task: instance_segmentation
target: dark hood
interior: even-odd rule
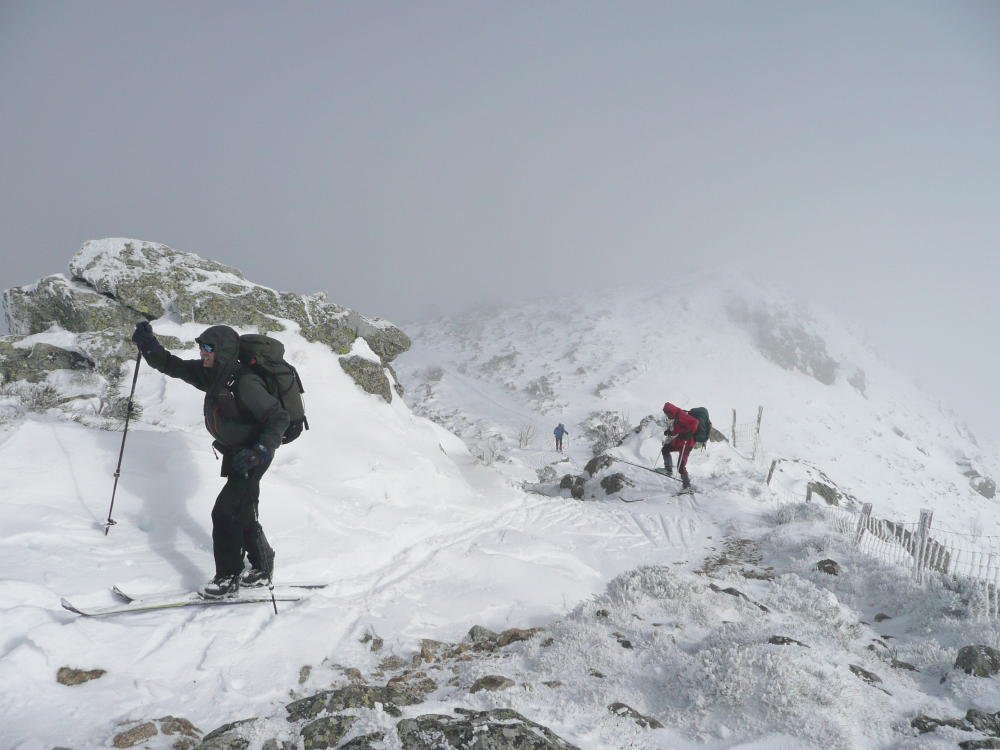
[[[238,364],[239,348],[239,334],[231,327],[224,325],[217,325],[209,328],[196,338],[196,342],[200,344],[204,343],[214,346],[216,376],[214,380],[214,384],[226,383],[235,370]],[[215,392],[215,386],[210,390]]]

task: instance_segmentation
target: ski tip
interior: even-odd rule
[[[126,593],[116,585],[112,587],[112,593],[117,597],[122,599],[127,602],[131,602],[135,600],[133,597]]]
[[[61,606],[65,609],[76,614],[81,615],[85,614],[70,603],[67,599],[61,597]]]

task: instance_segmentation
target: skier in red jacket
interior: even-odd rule
[[[695,417],[671,403],[667,402],[663,405],[663,410],[669,421],[669,427],[664,433],[669,439],[663,446],[661,451],[664,459],[665,473],[671,477],[673,473],[671,452],[678,452],[678,470],[681,477],[683,488],[690,489],[690,481],[687,469],[687,462],[690,452],[695,446],[694,436],[699,426],[699,420]]]

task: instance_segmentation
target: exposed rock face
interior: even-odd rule
[[[72,332],[102,331],[109,328],[130,329],[141,316],[138,312],[99,293],[85,283],[68,280],[64,275],[51,275],[30,286],[15,287],[4,292],[4,305],[11,334],[24,336],[42,332],[55,325]]]
[[[23,380],[34,383],[44,380],[50,371],[62,369],[85,371],[94,369],[94,361],[77,352],[43,343],[36,343],[28,347],[18,347],[7,341],[0,338],[0,374],[4,382]]]
[[[27,335],[44,331],[54,323],[73,332],[100,331],[115,327],[129,333],[138,316],[156,319],[170,312],[183,321],[210,325],[223,322],[238,328],[256,326],[262,331],[281,330],[281,319],[297,323],[306,339],[325,343],[343,353],[358,335],[365,339],[374,352],[387,362],[410,347],[410,340],[400,329],[381,319],[365,317],[356,312],[327,301],[324,294],[305,296],[280,292],[249,282],[239,270],[156,243],[125,239],[89,240],[70,262],[71,281],[60,275],[46,277],[35,284],[6,290],[3,300],[7,319],[12,335]]]
[[[248,281],[239,270],[155,243],[128,239],[106,239],[87,242],[69,263],[72,279],[60,274],[45,277],[36,283],[7,290],[1,299],[11,336],[0,338],[0,375],[3,381],[25,380],[33,383],[44,379],[49,371],[61,369],[92,370],[97,362],[111,370],[135,355],[130,336],[136,321],[170,314],[180,321],[211,325],[224,323],[239,329],[254,327],[265,333],[296,326],[306,340],[323,343],[340,354],[347,354],[356,338],[362,337],[384,366],[410,346],[409,338],[400,329],[384,320],[368,317],[328,301],[323,293],[307,296],[279,292]],[[389,380],[376,362],[361,366],[350,360],[345,366],[362,388],[391,400]],[[53,330],[75,333],[70,348],[37,343],[29,347],[14,347],[20,338]]]
[[[732,320],[747,330],[752,336],[759,351],[774,363],[787,370],[796,370],[812,377],[821,383],[831,385],[835,382],[840,364],[828,354],[825,343],[821,337],[808,331],[801,323],[784,310],[773,310],[761,305],[752,306],[744,300],[738,299],[728,305],[727,312]]]
[[[256,326],[263,332],[281,329],[280,318],[298,322],[305,339],[326,343],[335,350],[344,351],[357,336],[364,338],[375,353],[388,362],[410,347],[409,339],[401,330],[383,320],[368,318],[348,309],[327,301],[324,294],[304,296],[276,291],[247,281],[240,271],[189,253],[179,252],[161,244],[125,239],[107,239],[87,242],[69,263],[74,277],[83,280],[99,293],[110,295],[121,304],[153,318],[172,312],[182,320],[210,325],[223,322],[237,328]]]
[[[340,357],[339,361],[342,369],[353,378],[362,389],[371,394],[381,396],[387,403],[392,401],[390,382],[383,369],[379,364],[363,357],[355,355]]]

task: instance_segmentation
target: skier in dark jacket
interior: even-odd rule
[[[663,407],[663,411],[670,422],[670,426],[664,433],[668,438],[661,450],[664,460],[664,471],[668,476],[672,476],[672,467],[671,452],[678,452],[678,468],[684,489],[690,489],[690,481],[687,469],[687,462],[689,455],[695,444],[694,436],[699,426],[699,420],[668,401]]]
[[[240,585],[261,585],[270,581],[273,572],[274,552],[268,543],[258,520],[260,481],[267,469],[289,423],[289,416],[278,400],[268,392],[263,379],[248,368],[241,369],[239,359],[239,334],[226,325],[211,326],[198,337],[200,360],[183,360],[167,352],[157,340],[149,323],[144,321],[138,324],[132,338],[149,365],[168,376],[180,379],[205,392],[204,407],[205,426],[214,439],[213,447],[223,455],[221,473],[227,480],[215,503],[212,513],[215,575],[201,592],[208,597],[234,596]],[[244,574],[244,552],[252,568]]]

